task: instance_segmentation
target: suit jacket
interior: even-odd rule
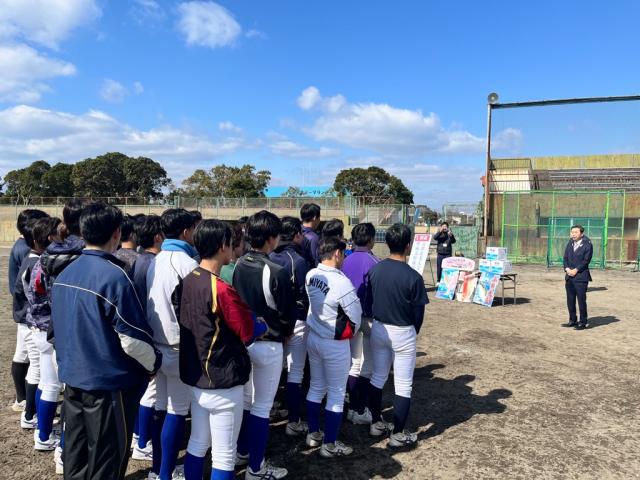
[[[570,240],[567,245],[565,250],[563,262],[565,270],[567,268],[573,269],[577,268],[578,272],[575,277],[570,277],[569,275],[565,275],[565,281],[570,279],[577,282],[588,282],[592,280],[589,269],[589,264],[592,258],[593,252],[593,247],[589,238],[583,235],[581,244],[574,252],[574,241]]]

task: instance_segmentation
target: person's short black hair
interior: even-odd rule
[[[220,220],[207,219],[199,223],[194,232],[194,245],[199,254],[202,259],[207,259],[215,256],[218,251],[224,246],[231,247],[233,233],[229,224]]]
[[[246,238],[252,248],[262,248],[269,238],[277,237],[280,233],[282,228],[282,222],[276,215],[266,210],[262,210],[251,216],[247,221],[245,233],[246,234]]]
[[[245,235],[245,227],[244,223],[236,222],[231,225],[232,233],[232,243],[231,243],[233,250],[239,247],[244,239]]]
[[[194,224],[199,222],[202,221],[203,217],[201,212],[198,210],[192,210],[188,212],[193,216],[194,220]]]
[[[114,206],[101,201],[97,201],[89,204],[83,208],[80,218],[80,233],[88,245],[102,246],[109,241],[113,234],[122,225],[123,215],[120,209]]]
[[[291,216],[285,216],[281,218],[282,223],[282,227],[281,231],[280,236],[281,241],[289,242],[293,241],[294,237],[298,234],[302,234],[302,224],[301,220],[295,217]]]
[[[83,199],[75,199],[75,198],[68,201],[63,208],[63,222],[65,226],[66,233],[69,234],[79,236],[81,235],[80,228],[80,217],[84,207],[88,205],[87,201]]]
[[[324,237],[320,240],[319,245],[319,255],[321,260],[327,260],[331,258],[333,254],[336,250],[345,251],[346,249],[346,244],[341,238],[334,236],[329,237]]]
[[[166,238],[171,239],[175,239],[179,238],[183,231],[192,228],[196,223],[195,218],[191,213],[184,209],[180,208],[175,208],[173,209],[169,209],[163,212],[161,217],[162,223],[162,230]]]
[[[388,228],[385,234],[385,241],[389,249],[391,254],[404,254],[408,245],[411,243],[411,229],[406,225],[401,223],[397,223]]]
[[[38,209],[25,209],[19,213],[17,220],[16,227],[20,234],[23,236],[25,235],[24,230],[28,222],[32,220],[37,220],[41,218],[45,218],[49,216],[46,212]]]
[[[142,222],[135,225],[135,231],[137,243],[141,248],[146,249],[152,247],[155,242],[155,236],[162,233],[162,221],[160,216],[156,215],[147,215]]]
[[[446,225],[448,228],[449,226],[448,222],[444,221],[440,223],[440,226],[442,226]]]
[[[314,203],[307,203],[302,206],[300,210],[300,216],[303,222],[310,222],[315,218],[319,218],[321,214],[321,210],[320,206]]]
[[[35,247],[34,240],[34,236],[33,232],[35,225],[39,219],[29,219],[23,227],[23,237],[29,248],[34,249]],[[45,216],[41,218],[46,218]]]
[[[133,216],[126,214],[128,215],[124,215],[121,226],[121,241],[123,242],[134,241],[135,239],[133,235],[135,227],[135,220]]]
[[[243,224],[243,225],[247,223],[249,217],[247,216],[242,216],[238,219],[238,223]]]
[[[61,222],[61,219],[54,217],[46,217],[37,220],[33,228],[33,233],[34,247],[36,243],[40,248],[46,248],[51,242],[49,237],[57,234],[57,229]]]
[[[321,236],[326,237],[336,236],[342,238],[344,237],[344,222],[339,219],[331,219],[325,223],[322,229]]]
[[[581,233],[584,233],[584,227],[582,225],[578,224],[571,226],[571,230],[578,228]]]
[[[357,246],[361,247],[366,246],[372,241],[375,237],[376,230],[372,223],[360,223],[353,227],[351,235],[353,243]]]

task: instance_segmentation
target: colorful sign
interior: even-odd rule
[[[477,283],[478,283],[478,276],[474,273],[470,273],[460,272],[458,284],[458,289],[456,293],[456,299],[461,302],[468,303],[472,302]]]
[[[432,235],[430,234],[415,234],[410,256],[408,264],[422,276],[429,254],[429,248],[431,243]]]
[[[500,280],[500,275],[491,273],[483,272],[478,282],[472,302],[482,305],[490,307],[492,306],[496,290]]]
[[[453,300],[457,288],[458,278],[460,271],[454,268],[443,268],[442,273],[441,279],[435,296],[440,299]]]
[[[469,258],[463,257],[447,257],[442,262],[442,268],[455,268],[459,270],[471,271],[475,270],[475,260]]]

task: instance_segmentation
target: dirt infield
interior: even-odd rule
[[[284,422],[273,425],[267,454],[275,463],[289,468],[291,478],[318,479],[358,479],[381,478],[432,479],[505,478],[631,479],[640,477],[640,407],[639,394],[640,296],[635,289],[639,284],[640,274],[597,270],[588,296],[592,327],[584,332],[559,327],[566,319],[563,272],[539,267],[517,267],[519,304],[490,308],[435,300],[432,293],[419,343],[410,426],[420,431],[420,443],[411,451],[392,451],[386,447],[386,440],[374,441],[368,437],[365,426],[344,425],[340,437],[355,448],[353,456],[336,461],[321,460],[316,449],[307,449],[301,441],[284,436]],[[0,479],[54,479],[52,454],[33,452],[31,432],[20,431],[18,415],[10,410],[13,392],[9,368],[14,349],[15,333],[6,281],[7,251],[0,251],[0,336],[2,344],[0,377],[3,387],[0,414]],[[149,464],[131,461],[127,479],[145,479]],[[385,389],[384,406],[390,406],[391,390]]]

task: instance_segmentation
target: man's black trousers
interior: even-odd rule
[[[437,257],[437,281],[439,282],[441,281],[442,269],[442,261],[445,259],[450,257],[452,255],[444,255],[438,254]]]
[[[577,322],[576,305],[576,299],[578,303],[580,315],[580,323],[586,324],[588,319],[586,295],[587,293],[588,282],[578,282],[568,279],[565,284],[566,289],[568,312],[569,310],[569,321],[573,323]]]
[[[65,419],[64,474],[64,480],[117,480],[124,479],[129,458],[131,437],[139,400],[139,387],[116,391],[88,391],[66,385],[64,396]]]

